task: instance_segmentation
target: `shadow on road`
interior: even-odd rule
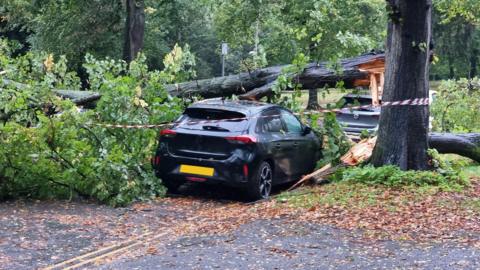
[[[252,201],[247,198],[246,193],[243,189],[239,188],[235,188],[223,185],[211,185],[203,183],[191,182],[187,182],[182,186],[177,194],[167,194],[168,197],[192,197],[196,199],[214,200],[217,201],[250,203]],[[271,197],[282,192],[289,188],[293,184],[291,183],[286,184],[278,185],[272,188]]]

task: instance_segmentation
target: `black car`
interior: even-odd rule
[[[152,163],[157,176],[161,178],[163,182],[170,192],[176,192],[179,187],[187,181],[225,184],[230,186],[244,188],[251,199],[267,198],[273,185],[296,180],[303,175],[313,170],[320,155],[321,142],[308,126],[304,125],[288,110],[276,105],[246,101],[207,100],[190,105],[170,129],[161,130],[157,151]]]

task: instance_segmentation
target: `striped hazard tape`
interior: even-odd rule
[[[179,121],[175,121],[166,123],[156,124],[109,124],[101,123],[89,124],[92,126],[97,126],[107,128],[134,129],[152,129],[163,128],[182,123],[183,124],[191,124],[189,125],[208,123],[217,123],[227,121],[239,121],[258,118],[268,118],[280,116],[281,115],[268,115],[266,116],[244,117],[236,118],[220,119],[212,120],[208,120]],[[369,105],[355,106],[341,108],[329,109],[325,109],[321,108],[317,110],[306,111],[301,113],[293,113],[299,116],[306,115],[310,115],[319,113],[340,112],[363,109],[369,109],[377,107],[405,106],[424,106],[429,105],[429,98],[416,98],[414,99],[410,99],[399,101],[383,101],[380,105],[376,106]]]

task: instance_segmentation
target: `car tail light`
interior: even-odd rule
[[[176,131],[169,129],[165,129],[160,131],[160,136],[165,137],[173,137],[177,134]]]
[[[247,144],[252,144],[257,142],[257,138],[249,135],[241,135],[237,136],[230,136],[225,138],[230,141],[239,142]]]
[[[160,162],[160,158],[159,156],[155,156],[151,158],[151,162],[153,166],[155,166],[159,164]]]
[[[248,178],[249,172],[248,165],[246,164],[244,165],[243,166],[243,170],[244,176]]]

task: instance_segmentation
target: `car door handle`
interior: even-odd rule
[[[293,146],[294,145],[296,148],[298,146],[298,142],[294,142]]]
[[[276,143],[275,146],[276,148],[280,148],[281,146],[281,144],[280,143]]]

